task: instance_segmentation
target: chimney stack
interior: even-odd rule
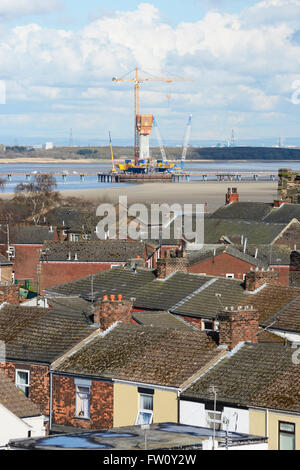
[[[239,195],[237,191],[237,188],[228,188],[227,195],[226,193],[225,200],[225,204],[228,205],[232,203],[233,202],[238,202],[239,200]]]
[[[94,323],[100,323],[100,331],[105,331],[116,322],[120,321],[124,323],[132,323],[132,301],[123,300],[122,295],[117,295],[117,299],[115,295],[106,296],[105,294],[101,302],[94,304]]]
[[[185,257],[179,257],[173,258],[169,257],[167,258],[159,259],[157,262],[157,278],[160,279],[164,279],[168,277],[172,274],[178,271],[184,273],[188,273],[188,259]]]
[[[278,278],[280,272],[267,269],[261,268],[263,269],[256,268],[255,272],[253,270],[246,274],[245,281],[245,290],[250,292],[254,292],[265,284],[280,285]]]
[[[254,306],[240,306],[236,308],[235,307],[225,308],[224,312],[218,316],[219,326],[219,344],[222,345],[227,346],[230,351],[241,342],[248,342],[257,343],[258,339],[257,337],[259,326],[259,312],[252,307]]]

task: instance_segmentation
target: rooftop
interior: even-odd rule
[[[0,404],[6,408],[19,418],[23,418],[36,416],[40,416],[41,414],[39,407],[26,398],[22,392],[18,390],[13,382],[0,370]]]

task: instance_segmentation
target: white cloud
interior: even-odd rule
[[[1,0],[0,5],[0,17],[8,17],[8,18],[34,14],[45,14],[63,8],[64,4],[63,0]]]

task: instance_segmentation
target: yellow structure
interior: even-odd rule
[[[268,444],[269,450],[280,450],[280,425],[283,424],[282,429],[294,428],[295,444],[295,450],[300,450],[300,414],[289,412],[282,412],[273,410],[257,409],[250,409],[250,434],[261,436],[268,436]]]
[[[140,395],[138,385],[121,383],[114,383],[114,407],[113,414],[114,418],[113,425],[115,427],[129,426],[137,424],[137,420],[140,409]],[[168,422],[178,422],[178,395],[176,390],[172,390],[156,388],[153,386],[153,414],[152,423]]]

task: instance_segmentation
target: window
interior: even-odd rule
[[[295,450],[295,424],[291,423],[283,422],[279,422],[279,450]]]
[[[91,418],[90,417],[90,389],[89,387],[77,386],[76,391],[76,417],[87,419]]]
[[[30,375],[29,371],[23,370],[16,370],[16,385],[19,390],[23,392],[26,397],[29,397],[30,377]]]
[[[226,278],[229,279],[234,279],[235,276],[233,275],[235,274],[229,273],[227,275],[226,273]]]
[[[70,240],[71,242],[75,242],[79,241],[79,235],[75,234],[71,233],[73,234],[70,234]]]
[[[209,428],[217,430],[221,430],[222,418],[222,413],[218,411],[214,412],[215,411],[207,411],[207,424]]]
[[[207,330],[212,331],[214,330],[214,325],[212,321],[207,320],[203,320],[202,323],[203,330]]]
[[[143,393],[139,395],[139,410],[137,419],[136,424],[142,425],[143,424],[150,424],[152,423],[153,415],[153,394],[145,394]]]

